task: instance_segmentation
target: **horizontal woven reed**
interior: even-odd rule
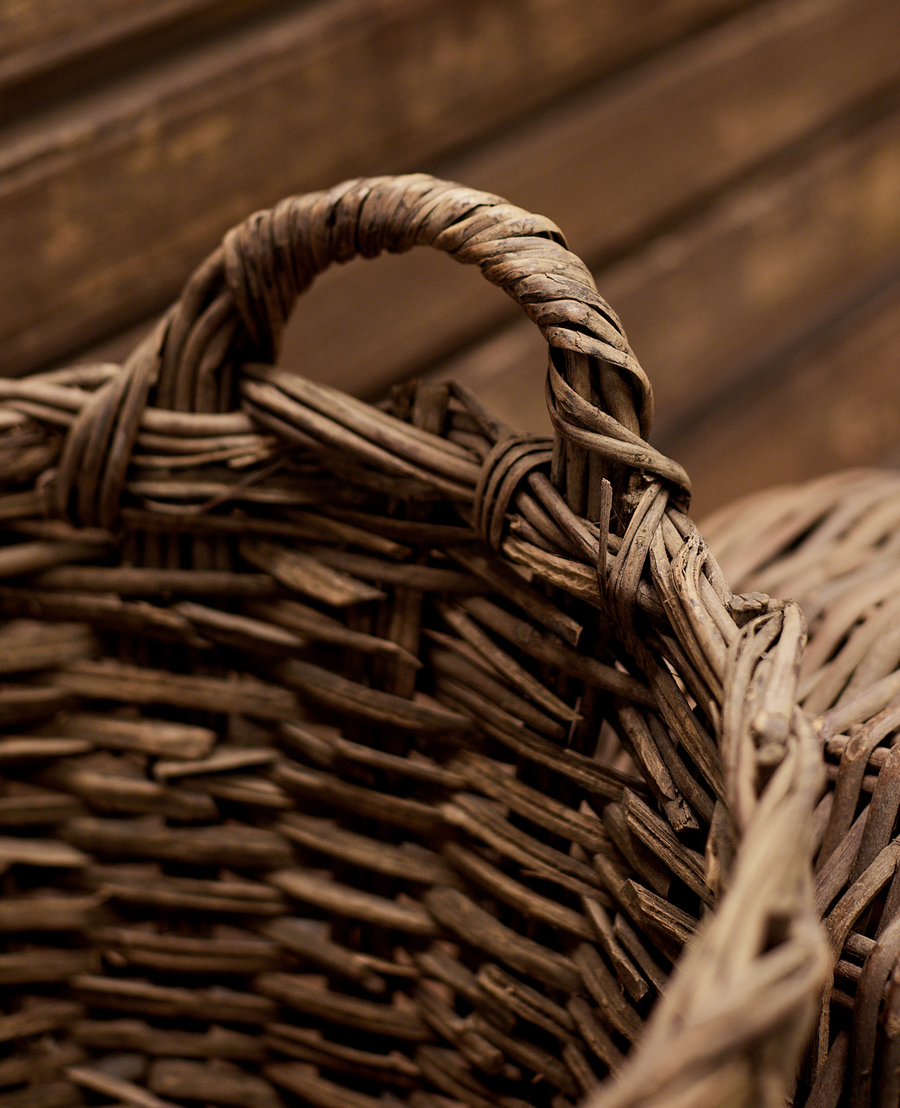
[[[554,224],[481,192],[419,175],[358,181],[283,202],[231,231],[124,366],[91,365],[1,382],[0,721],[2,903],[0,1103],[48,1107],[84,1104],[473,1108],[777,1105],[797,1086],[797,1103],[824,1105],[846,1069],[860,1098],[891,1081],[894,1041],[873,1071],[871,1045],[880,1033],[877,988],[892,998],[891,924],[894,808],[875,775],[891,764],[889,692],[846,715],[840,697],[854,681],[844,663],[862,610],[890,603],[872,580],[842,630],[831,616],[831,578],[877,562],[891,521],[847,523],[850,550],[815,587],[811,652],[800,606],[758,592],[757,574],[779,595],[808,573],[804,543],[833,541],[841,509],[798,497],[717,523],[717,539],[747,587],[735,593],[688,515],[688,475],[649,444],[652,392],[617,319]],[[552,441],[516,434],[455,385],[403,385],[376,407],[275,367],[279,336],[295,298],[327,264],[428,244],[472,265],[510,294],[546,336]],[[864,1028],[829,1013],[859,1002]],[[860,820],[877,807],[878,833]]]

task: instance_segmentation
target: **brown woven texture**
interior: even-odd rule
[[[851,483],[762,503],[714,525],[745,592],[735,594],[688,515],[688,476],[648,444],[652,393],[614,315],[554,224],[480,192],[417,175],[350,182],[252,216],[192,275],[180,299],[122,367],[96,365],[1,382],[0,611],[3,929],[0,1104],[53,1108],[79,1104],[466,1108],[776,1106],[798,1085],[796,1104],[834,1105],[845,1074],[858,1104],[896,1102],[896,905],[892,731],[899,725],[895,602],[896,496],[868,477],[866,515]],[[404,386],[377,408],[273,367],[280,332],[297,294],[330,263],[428,244],[480,269],[519,303],[548,340],[547,394],[555,441],[515,434],[454,385]],[[757,592],[760,578],[773,593],[808,592],[815,635],[808,651],[801,608]]]

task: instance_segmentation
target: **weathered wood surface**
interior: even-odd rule
[[[253,209],[290,194],[357,174],[414,169],[536,109],[548,100],[737,7],[735,0],[664,0],[634,19],[625,0],[602,5],[586,0],[563,6],[543,0],[485,6],[475,0],[447,6],[442,0],[411,0],[399,7],[372,0],[331,0],[287,10],[239,34],[210,40],[13,126],[0,137],[0,236],[5,254],[18,260],[0,286],[8,327],[1,335],[4,372],[21,372],[139,319],[166,303],[223,232]],[[114,181],[114,195],[97,185]]]
[[[257,17],[276,5],[266,0],[150,0],[142,3],[131,0],[99,0],[88,5],[59,3],[54,0],[5,0],[0,5],[0,120],[14,119],[23,112],[37,109],[56,99],[70,97],[75,88],[111,78],[202,35],[217,32],[254,13]]]
[[[787,481],[801,480],[846,467],[872,465],[897,465],[900,460],[900,284],[897,278],[874,297],[841,316],[811,340],[764,363],[756,377],[667,437],[666,448],[695,475],[695,506],[701,515],[736,497]]]

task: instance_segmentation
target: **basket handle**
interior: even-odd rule
[[[552,221],[514,206],[497,196],[421,174],[351,180],[329,190],[288,198],[269,210],[258,212],[227,234],[222,244],[193,275],[173,311],[164,341],[155,405],[176,410],[210,411],[229,404],[232,390],[220,372],[229,350],[235,362],[274,361],[282,331],[297,297],[330,263],[402,251],[422,243],[447,252],[459,262],[478,265],[486,278],[504,289],[542,331],[550,346],[554,388],[547,393],[557,437],[557,477],[565,469],[566,498],[574,511],[589,514],[600,482],[600,456],[618,462],[648,464],[646,440],[652,417],[652,392],[647,378],[629,347],[616,314],[597,291],[588,268],[566,246],[563,234]],[[683,470],[671,463],[661,471],[662,455],[655,454],[649,469],[687,493],[688,482]]]
[[[227,234],[220,246],[196,269],[154,333],[131,354],[122,371],[86,403],[70,429],[55,483],[58,510],[64,516],[73,497],[79,501],[75,517],[90,525],[110,526],[115,521],[131,453],[146,406],[188,413],[227,413],[234,405],[235,374],[252,362],[274,362],[281,335],[297,296],[330,264],[426,244],[445,251],[461,263],[478,264],[487,279],[503,288],[543,332],[550,347],[547,398],[556,437],[552,459],[552,480],[574,515],[598,521],[603,515],[606,478],[610,478],[620,521],[631,513],[618,510],[623,496],[646,476],[661,481],[682,505],[688,500],[689,482],[683,468],[646,444],[652,415],[652,390],[629,346],[616,315],[598,293],[586,265],[566,247],[561,230],[548,219],[516,207],[496,196],[422,174],[349,180],[333,189],[285,199],[269,210],[257,212]],[[505,468],[519,465],[519,452],[500,445],[486,479],[506,489]],[[491,509],[502,515],[503,497]],[[544,464],[536,453],[531,463]]]
[[[460,262],[479,265],[486,279],[503,288],[542,330],[552,347],[571,358],[591,357],[612,365],[627,382],[630,412],[622,421],[646,438],[652,416],[652,393],[646,377],[628,346],[617,316],[599,295],[586,265],[567,249],[562,231],[550,220],[511,205],[499,197],[421,174],[351,180],[329,190],[288,198],[271,209],[254,214],[226,235],[222,246],[196,271],[183,292],[167,336],[155,403],[185,411],[209,403],[209,389],[199,370],[205,352],[221,344],[223,331],[243,330],[250,344],[243,349],[247,360],[272,361],[276,356],[281,332],[298,295],[331,263],[404,251],[422,243],[444,251]]]

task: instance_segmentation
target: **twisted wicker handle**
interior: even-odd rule
[[[330,190],[286,199],[270,210],[257,213],[227,234],[222,247],[199,269],[185,289],[167,337],[157,397],[158,405],[187,411],[210,401],[200,370],[203,355],[224,332],[244,330],[251,343],[244,352],[248,360],[271,361],[276,355],[280,334],[297,297],[330,263],[405,251],[420,243],[445,251],[462,263],[478,264],[487,279],[503,288],[541,329],[551,346],[573,361],[590,356],[616,368],[627,382],[627,390],[609,388],[623,423],[646,437],[652,416],[652,394],[646,377],[630,350],[615,313],[598,294],[588,269],[567,249],[561,230],[551,221],[511,205],[496,196],[419,174],[348,181]]]
[[[598,293],[586,265],[566,248],[562,232],[549,220],[510,205],[498,197],[423,175],[352,180],[327,191],[289,198],[269,210],[256,213],[226,235],[222,244],[194,273],[155,333],[133,353],[120,374],[86,403],[70,430],[56,483],[59,511],[65,514],[77,498],[76,519],[109,527],[115,520],[132,449],[147,406],[188,413],[225,413],[234,408],[235,379],[249,363],[274,361],[281,335],[297,296],[330,264],[428,244],[464,263],[478,264],[485,277],[505,290],[543,332],[550,346],[547,400],[557,437],[552,459],[553,482],[574,515],[599,520],[605,481],[610,477],[616,498],[625,495],[634,472],[662,480],[679,501],[686,502],[690,483],[682,468],[646,444],[652,413],[652,393],[647,378],[629,348],[616,315]],[[495,532],[514,482],[506,480],[510,466],[522,477],[527,465],[544,466],[546,454],[500,444],[478,493],[500,494],[484,514],[486,533]]]

